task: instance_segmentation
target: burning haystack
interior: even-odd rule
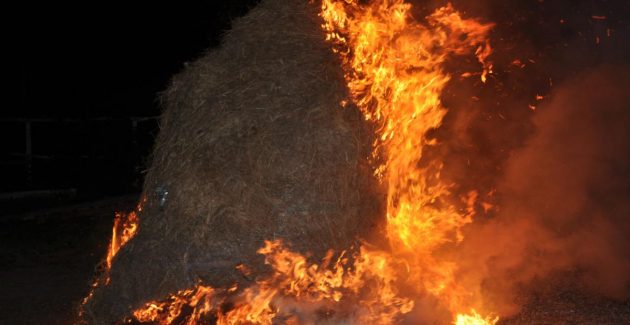
[[[161,127],[144,190],[146,200],[140,213],[137,235],[117,253],[106,276],[86,301],[82,314],[85,322],[92,324],[111,324],[122,319],[145,302],[194,285],[199,282],[220,286],[249,281],[235,270],[236,265],[245,264],[257,274],[264,274],[263,257],[255,253],[265,240],[282,239],[293,249],[320,258],[330,249],[350,246],[358,237],[371,231],[380,214],[376,190],[365,157],[369,156],[371,141],[360,112],[350,107],[340,108],[342,100],[348,96],[339,61],[325,41],[317,5],[301,0],[264,0],[245,17],[234,22],[232,30],[226,34],[220,48],[207,53],[176,76],[163,98],[165,108],[161,121]]]

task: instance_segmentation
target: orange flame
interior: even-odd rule
[[[106,259],[106,265],[108,270],[110,269],[114,258],[122,246],[124,246],[130,239],[134,237],[137,231],[139,221],[138,214],[142,211],[145,199],[143,199],[136,205],[136,210],[126,214],[118,212],[115,213],[114,225],[112,231],[112,236]]]
[[[194,289],[181,291],[162,302],[149,302],[133,313],[136,320],[142,322],[156,322],[163,325],[172,324],[180,315],[183,306],[187,306],[194,311],[185,319],[185,324],[196,324],[205,316],[209,314],[217,319],[217,324],[272,324],[275,319],[290,319],[303,324],[307,318],[319,317],[322,312],[331,311],[335,304],[339,305],[343,302],[349,302],[362,312],[352,316],[355,322],[362,324],[393,324],[400,314],[408,313],[413,307],[413,300],[399,297],[395,284],[396,280],[396,270],[390,256],[383,252],[372,251],[362,248],[356,256],[352,267],[348,267],[349,259],[342,253],[333,264],[331,251],[321,264],[309,264],[305,257],[284,247],[280,241],[265,241],[265,245],[258,252],[265,256],[265,261],[273,270],[271,275],[244,290],[233,299],[235,307],[224,313],[220,307],[226,301],[227,293],[237,291],[236,286],[228,290],[216,290],[200,285]],[[296,307],[302,312],[295,312]]]
[[[112,231],[112,235],[105,262],[105,269],[102,277],[95,280],[92,284],[90,290],[81,302],[79,310],[79,318],[83,317],[84,311],[82,307],[92,299],[94,291],[97,287],[108,284],[110,280],[109,273],[112,265],[113,259],[121,248],[130,240],[134,237],[137,231],[139,222],[138,213],[141,212],[146,201],[146,197],[142,197],[136,206],[135,210],[126,214],[120,212],[116,212]]]
[[[193,310],[186,323],[192,325],[204,315],[209,312],[215,303],[212,301],[214,290],[210,287],[200,285],[193,289],[184,290],[172,295],[164,302],[153,302],[147,303],[144,307],[134,311],[133,315],[138,322],[150,322],[160,324],[171,324],[181,316],[182,310],[185,306]]]
[[[489,316],[485,318],[472,309],[469,315],[463,314],[458,314],[455,321],[455,325],[479,325],[496,324],[500,318]]]
[[[441,181],[442,162],[436,159],[421,163],[425,147],[435,145],[436,141],[427,139],[428,132],[439,127],[446,112],[440,101],[440,95],[450,77],[442,67],[449,56],[474,54],[482,65],[481,81],[485,83],[492,72],[492,64],[487,60],[492,51],[487,36],[493,25],[462,18],[450,4],[437,10],[427,18],[426,26],[411,20],[411,6],[400,0],[377,0],[365,6],[354,0],[339,1],[324,0],[322,6],[323,27],[343,62],[346,80],[353,100],[368,120],[374,121],[379,127],[372,158],[376,163],[375,174],[388,186],[387,209],[387,231],[394,253],[404,256],[412,270],[411,274],[420,289],[432,294],[444,301],[457,319],[476,319],[483,323],[494,323],[487,319],[458,313],[475,302],[469,297],[473,294],[455,282],[456,263],[436,257],[435,251],[444,244],[460,242],[463,238],[461,228],[472,221],[476,193],[470,193],[468,198],[464,198],[469,208],[462,212],[449,200],[449,185]]]

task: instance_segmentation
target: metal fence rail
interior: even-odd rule
[[[61,159],[74,160],[98,159],[109,153],[100,153],[97,155],[87,155],[83,154],[71,155],[66,155],[62,153],[40,153],[34,152],[34,144],[40,143],[45,143],[45,139],[36,139],[33,130],[40,125],[62,124],[75,123],[81,127],[85,126],[87,128],[88,124],[99,123],[128,123],[131,133],[130,138],[126,144],[137,145],[138,137],[138,129],[141,124],[145,122],[152,122],[157,123],[159,116],[133,116],[131,117],[105,117],[83,118],[0,118],[0,126],[10,124],[17,125],[22,124],[23,131],[18,131],[21,127],[17,127],[12,134],[5,135],[14,146],[13,150],[2,150],[0,161],[0,166],[7,167],[20,168],[26,171],[26,179],[24,180],[27,184],[32,182],[32,178],[33,164],[35,160],[51,161]],[[19,146],[20,138],[23,136],[23,144]],[[21,147],[21,150],[16,150],[17,147]],[[78,134],[75,136],[79,137],[82,135]]]

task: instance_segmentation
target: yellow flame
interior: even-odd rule
[[[456,325],[493,325],[497,323],[499,319],[498,317],[494,317],[490,316],[484,318],[480,315],[472,308],[470,314],[458,314],[454,323]]]
[[[105,261],[105,269],[102,277],[95,280],[92,284],[88,293],[81,302],[79,310],[79,318],[83,317],[84,312],[83,307],[92,299],[94,292],[99,286],[108,284],[110,280],[109,273],[112,266],[113,259],[124,245],[135,236],[138,229],[139,220],[138,215],[143,209],[143,207],[146,202],[146,198],[144,195],[137,204],[135,210],[128,213],[115,212],[114,224],[112,230],[112,235]]]
[[[200,285],[193,289],[182,290],[176,294],[171,294],[166,301],[160,302],[149,302],[143,307],[133,312],[134,318],[140,322],[149,322],[161,324],[172,324],[182,313],[182,309],[186,306],[192,309],[192,313],[184,324],[193,324],[212,309],[213,304],[212,300],[214,292],[214,288]]]
[[[469,297],[471,292],[457,284],[454,276],[458,266],[453,262],[438,258],[434,252],[446,243],[459,243],[463,238],[461,228],[472,221],[473,208],[460,211],[450,199],[449,185],[441,180],[442,161],[438,159],[423,159],[426,147],[437,144],[427,138],[428,132],[439,127],[446,112],[440,101],[441,94],[450,77],[444,70],[444,64],[449,57],[459,55],[475,55],[484,68],[480,78],[485,83],[492,70],[492,64],[486,60],[492,51],[487,36],[492,26],[470,19],[464,19],[450,4],[437,10],[427,18],[424,25],[411,18],[411,5],[399,0],[375,0],[364,6],[355,0],[324,0],[322,6],[323,28],[343,62],[345,76],[353,101],[363,113],[366,119],[375,123],[378,129],[372,157],[376,176],[387,185],[387,231],[394,253],[405,257],[420,290],[427,291],[444,301],[454,314],[474,303]],[[465,200],[469,208],[474,202],[477,193],[471,193]]]
[[[112,236],[106,260],[107,268],[111,268],[113,259],[121,248],[132,238],[134,237],[137,231],[139,219],[135,210],[126,214],[118,212],[115,213],[114,225],[112,231]],[[137,211],[141,211],[141,207],[139,204]]]
[[[183,290],[161,302],[153,301],[147,303],[132,314],[136,320],[142,322],[152,322],[164,325],[173,324],[181,315],[182,309],[186,306],[193,311],[191,315],[185,316],[185,324],[197,324],[204,316],[213,315],[219,324],[273,324],[276,317],[287,318],[294,316],[294,307],[299,305],[303,309],[331,306],[345,299],[362,311],[351,317],[359,324],[393,324],[399,316],[412,310],[414,304],[412,300],[400,297],[395,285],[397,272],[390,255],[384,252],[370,251],[362,247],[351,267],[346,266],[349,262],[343,253],[333,264],[331,252],[320,264],[309,264],[304,256],[288,249],[279,241],[266,241],[264,246],[257,252],[265,256],[265,263],[271,266],[273,270],[272,274],[244,290],[235,297],[230,298],[234,306],[229,311],[222,311],[221,306],[233,289],[217,290],[200,285],[193,289]]]

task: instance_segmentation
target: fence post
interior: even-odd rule
[[[31,121],[26,119],[25,124],[25,154],[26,176],[26,180],[29,185],[32,183],[32,138]]]
[[[137,153],[138,147],[138,138],[137,140],[138,134],[137,136],[138,119],[133,117],[131,119],[130,117],[132,124],[132,140],[133,148]]]

